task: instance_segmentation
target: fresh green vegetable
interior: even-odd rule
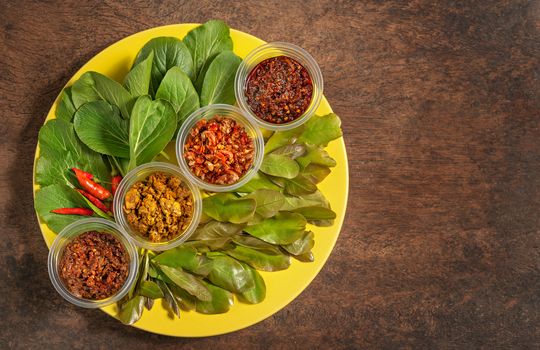
[[[124,85],[131,95],[137,97],[149,94],[150,85],[152,69],[153,65],[154,53],[155,52],[151,51],[146,58],[133,67],[130,72],[126,76],[124,81]]]
[[[123,304],[120,310],[119,317],[120,321],[125,324],[130,325],[134,323],[139,320],[142,315],[145,301],[145,297],[137,295]]]
[[[76,109],[74,105],[72,100],[72,96],[71,87],[67,87],[62,91],[56,110],[56,117],[65,121],[70,122],[72,121]]]
[[[178,129],[183,121],[192,113],[200,107],[199,97],[190,79],[180,68],[175,66],[168,70],[157,90],[156,95],[156,99],[163,99],[169,101],[177,113]]]
[[[176,268],[181,268],[196,274],[204,276],[208,275],[212,267],[211,261],[206,256],[197,254],[195,249],[183,246],[180,246],[161,253],[152,259],[152,261],[160,265]]]
[[[60,232],[64,227],[73,222],[81,219],[81,217],[77,215],[59,215],[49,212],[52,210],[59,208],[88,207],[85,201],[81,198],[77,192],[65,185],[59,184],[56,184],[44,187],[37,191],[35,197],[35,208],[38,214],[45,223],[55,232]]]
[[[314,239],[314,235],[312,231],[306,231],[302,237],[290,244],[282,246],[284,249],[291,254],[297,256],[309,253],[313,247],[315,243]]]
[[[190,31],[183,40],[193,59],[193,72],[192,79],[195,83],[195,86],[200,93],[202,84],[206,71],[216,56],[224,51],[232,51],[233,47],[233,43],[230,37],[230,32],[229,28],[223,21],[217,20],[211,20],[203,24]]]
[[[149,162],[158,154],[162,151],[171,139],[176,129],[176,114],[170,103],[164,100],[157,100],[153,101],[147,96],[141,96],[137,100],[134,106],[130,121],[129,134],[130,158],[129,169],[132,169],[139,165]]]
[[[225,253],[236,259],[244,262],[256,269],[264,271],[277,271],[287,269],[290,265],[290,260],[289,256],[282,253],[278,249],[266,250],[259,250],[238,245],[234,249],[225,251]]]
[[[251,304],[256,304],[261,302],[265,299],[266,295],[266,286],[264,280],[260,274],[254,269],[250,267],[243,263],[244,268],[250,273],[252,278],[254,282],[254,286],[239,294],[240,300]]]
[[[249,198],[254,199],[256,203],[256,207],[255,212],[264,218],[268,218],[276,215],[277,213],[285,203],[285,198],[283,194],[277,191],[270,190],[264,189],[259,189],[243,197],[244,199]]]
[[[266,156],[265,156],[261,165],[260,170],[265,174],[288,179],[292,179],[296,177],[299,173],[300,168],[297,162],[288,156],[276,154],[271,154]]]
[[[158,265],[160,270],[162,271],[167,278],[179,287],[185,290],[192,295],[198,298],[199,300],[208,301],[211,299],[210,293],[200,279],[189,273],[184,271],[180,268],[175,268],[164,265]]]
[[[207,314],[216,314],[223,313],[227,312],[234,303],[233,294],[223,289],[213,285],[209,283],[203,282],[211,294],[211,301],[206,301],[196,300],[196,311],[200,313]]]
[[[188,49],[184,43],[177,38],[171,37],[160,37],[152,39],[143,46],[136,58],[133,66],[135,67],[145,60],[153,52],[154,55],[151,73],[150,88],[150,95],[154,96],[162,80],[169,69],[175,66],[180,68],[188,77],[193,77],[193,60]]]
[[[120,110],[123,117],[128,119],[132,109],[135,99],[121,84],[97,72],[86,72],[74,84],[72,87],[72,98],[74,105],[77,109],[86,103],[99,100],[103,100],[117,106]]]
[[[285,244],[289,244],[300,238],[304,232],[307,221],[302,215],[296,213],[280,212],[274,217],[265,220],[258,224],[247,226],[244,231],[260,239],[269,243],[282,245]]]
[[[256,208],[256,200],[249,198],[238,198],[229,193],[221,193],[203,199],[203,212],[214,220],[239,224],[247,222],[252,218]]]
[[[214,58],[205,74],[201,90],[201,106],[220,103],[233,105],[236,102],[234,90],[234,83],[236,72],[242,60],[231,51],[223,51]]]
[[[116,107],[111,105],[105,101],[92,101],[81,106],[75,114],[74,121],[74,126],[78,137],[90,148],[96,152],[112,156],[124,158],[129,158],[130,154],[129,145],[129,121],[121,118]]]
[[[159,287],[157,283],[153,281],[142,281],[140,287],[140,294],[148,298],[155,299],[163,298],[164,296],[163,292],[162,291]]]
[[[324,116],[314,116],[305,123],[305,128],[298,140],[298,143],[304,143],[313,145],[326,146],[329,142],[342,136],[342,132],[340,127],[341,123],[339,118],[335,113],[331,113]]]
[[[300,173],[299,175],[285,182],[285,189],[286,193],[295,196],[300,196],[308,194],[314,193],[317,189],[316,185],[312,182],[307,177]]]

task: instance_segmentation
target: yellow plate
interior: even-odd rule
[[[331,253],[339,234],[345,214],[348,192],[348,167],[345,146],[342,138],[330,143],[326,151],[338,162],[331,174],[318,186],[328,199],[337,216],[333,227],[311,227],[315,234],[315,246],[312,250],[316,260],[311,263],[302,263],[293,259],[289,269],[277,272],[261,272],[267,287],[267,297],[262,303],[255,305],[243,304],[236,300],[234,305],[228,313],[216,315],[203,315],[193,311],[183,312],[181,318],[171,319],[159,301],[151,311],[145,310],[143,316],[134,326],[147,331],[164,335],[186,337],[197,337],[217,335],[235,331],[247,327],[263,320],[283,308],[301,293],[315,277],[321,269]],[[70,85],[86,71],[97,71],[119,81],[123,80],[140,48],[152,38],[163,36],[173,36],[181,39],[198,24],[180,24],[153,28],[130,36],[110,46],[91,59],[66,84]],[[230,30],[234,45],[234,52],[241,57],[245,57],[250,51],[266,42],[250,35],[236,30]],[[43,236],[49,248],[56,235],[38,218]],[[326,114],[333,110],[324,98],[317,114]],[[117,313],[116,305],[101,309],[113,317]],[[47,116],[46,120],[54,119],[58,97]],[[40,187],[34,182],[34,193]],[[36,160],[40,149],[36,149]]]

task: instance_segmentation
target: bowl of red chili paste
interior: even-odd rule
[[[306,122],[316,111],[321,101],[323,93],[323,80],[321,70],[312,56],[300,47],[292,44],[280,42],[276,42],[263,45],[253,50],[245,57],[236,73],[235,82],[235,93],[238,104],[244,111],[262,127],[271,130],[286,130],[294,128]]]
[[[176,142],[176,154],[179,165],[186,177],[201,188],[214,192],[221,192],[230,191],[240,187],[249,181],[257,172],[262,162],[264,151],[264,140],[261,132],[257,126],[236,107],[223,104],[214,104],[199,109],[188,117],[179,130]]]
[[[78,306],[89,308],[103,307],[117,302],[126,295],[136,279],[139,264],[137,250],[120,227],[113,222],[98,218],[91,218],[79,220],[67,226],[58,234],[51,247],[48,258],[48,265],[49,275],[53,285],[60,295],[70,302]]]

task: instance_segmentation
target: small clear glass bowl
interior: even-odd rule
[[[127,233],[134,244],[142,248],[157,251],[167,250],[176,247],[188,239],[198,226],[202,211],[202,201],[199,189],[192,184],[182,173],[178,167],[168,163],[158,162],[151,162],[139,166],[132,170],[124,177],[119,185],[114,197],[114,212],[115,220]],[[158,172],[160,172],[177,177],[187,186],[191,193],[193,198],[193,210],[191,222],[185,231],[181,234],[169,241],[153,242],[143,237],[140,233],[133,229],[127,220],[126,214],[123,209],[124,200],[129,189],[137,182],[145,179],[152,174]]]
[[[240,107],[246,114],[257,122],[263,128],[276,131],[281,131],[293,129],[301,125],[314,115],[321,102],[323,94],[323,78],[320,68],[315,60],[307,51],[296,45],[283,42],[271,42],[258,47],[252,51],[244,58],[237,71],[235,78],[235,94],[237,102]],[[309,106],[300,117],[288,123],[278,124],[265,121],[254,114],[247,102],[245,91],[247,87],[248,79],[250,73],[258,64],[267,59],[278,56],[288,56],[299,62],[308,72],[312,80],[313,86],[312,98]]]
[[[238,108],[234,106],[223,104],[213,104],[201,108],[191,114],[184,122],[179,130],[176,142],[176,152],[177,160],[181,169],[186,176],[199,187],[212,192],[222,192],[231,191],[244,185],[256,174],[259,169],[263,159],[264,151],[264,139],[259,127]],[[200,119],[210,119],[217,115],[230,118],[244,127],[247,133],[254,142],[254,158],[251,166],[243,176],[235,183],[228,185],[223,185],[213,184],[206,182],[194,174],[192,172],[187,162],[184,157],[184,145],[191,130]]]
[[[115,303],[124,297],[136,281],[139,263],[137,250],[124,231],[114,222],[99,218],[88,218],[79,220],[65,227],[58,235],[55,239],[50,249],[48,257],[48,268],[49,276],[54,287],[60,295],[70,302],[78,306],[86,308],[100,308]],[[68,290],[61,278],[59,272],[59,263],[63,256],[66,246],[74,239],[81,234],[90,231],[105,232],[111,234],[120,241],[129,257],[129,264],[128,275],[122,287],[116,293],[105,299],[95,300],[81,298],[74,295]]]

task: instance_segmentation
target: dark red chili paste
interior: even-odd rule
[[[313,91],[313,85],[312,80],[306,68],[297,61],[290,57],[286,56],[277,56],[265,60],[259,63],[249,74],[245,90],[245,95],[248,105],[256,116],[268,122],[278,124],[289,123],[300,117],[304,113],[311,103]]]
[[[208,120],[202,119],[191,129],[184,145],[184,156],[192,173],[204,181],[211,184],[228,185],[235,183],[249,170],[252,165],[255,151],[254,141],[248,134],[243,126],[231,118],[217,115]]]
[[[59,264],[59,273],[67,289],[74,295],[81,298],[93,300],[99,300],[107,298],[116,293],[123,285],[128,275],[129,257],[122,243],[110,233],[91,231],[81,234],[67,244]]]

